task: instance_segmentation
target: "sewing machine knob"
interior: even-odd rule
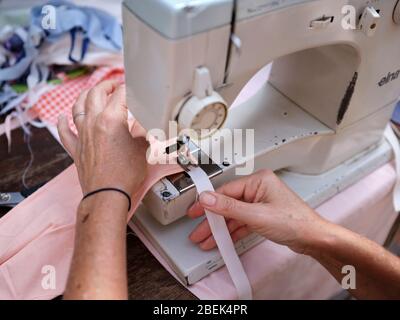
[[[227,105],[221,96],[214,91],[210,96],[200,99],[196,96],[192,96],[183,106],[178,117],[178,122],[181,129],[189,128],[196,131],[200,138],[204,138],[213,134],[224,125],[227,115]]]

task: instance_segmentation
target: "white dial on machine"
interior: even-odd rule
[[[223,98],[216,92],[212,89],[211,78],[208,69],[203,67],[196,68],[193,86],[192,95],[187,99],[182,102],[181,101],[179,114],[177,118],[180,129],[190,129],[195,130],[200,139],[209,136],[213,134],[222,127],[227,117],[228,109],[227,105]]]
[[[202,134],[201,138],[211,135],[223,126],[227,116],[227,107],[223,99],[219,95],[219,94],[215,92],[211,95],[203,99],[199,99],[195,96],[191,97],[183,106],[179,114],[178,121],[180,128],[189,128],[195,130],[198,134]]]
[[[195,130],[199,130],[205,128],[211,130],[217,129],[221,128],[226,118],[226,106],[221,103],[214,103],[204,108],[201,112],[197,114],[193,120],[191,127]]]

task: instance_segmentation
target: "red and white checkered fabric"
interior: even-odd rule
[[[55,125],[56,125],[60,114],[66,114],[68,117],[71,129],[76,133],[76,129],[73,122],[72,111],[73,106],[80,93],[84,90],[89,89],[104,80],[114,79],[123,83],[124,81],[124,72],[122,69],[109,67],[100,67],[94,71],[91,75],[79,77],[79,78],[67,81],[57,86],[42,96],[33,108],[42,121]]]

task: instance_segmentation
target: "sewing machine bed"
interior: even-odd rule
[[[187,285],[193,284],[224,265],[217,249],[206,252],[201,250],[189,241],[188,236],[202,218],[194,220],[185,217],[167,226],[163,226],[154,219],[144,206],[140,206],[131,222],[145,235],[147,239],[164,259],[182,282]],[[357,181],[364,176],[380,167],[391,159],[391,147],[383,140],[381,143],[369,149],[321,176],[307,176],[285,171],[277,172],[281,179],[307,202],[311,207],[316,207]],[[256,234],[253,234],[236,243],[237,252],[241,254],[265,240]]]

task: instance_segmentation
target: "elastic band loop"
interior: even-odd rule
[[[91,196],[101,192],[110,191],[115,191],[120,193],[124,195],[128,200],[129,205],[128,208],[128,213],[131,209],[131,198],[129,195],[129,194],[122,190],[117,188],[101,188],[88,193],[82,198],[82,201]]]

